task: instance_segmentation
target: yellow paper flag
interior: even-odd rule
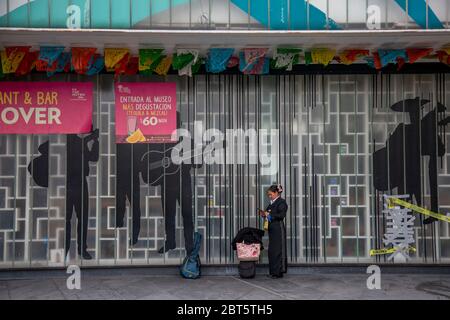
[[[159,64],[155,69],[155,72],[159,75],[167,75],[168,72],[172,63],[172,56],[166,56]]]
[[[311,53],[312,63],[325,65],[325,66],[329,64],[333,59],[335,55],[336,51],[329,49],[321,48],[319,49],[312,49]]]
[[[26,53],[22,51],[15,50],[11,52],[9,56],[8,57],[6,51],[1,51],[1,58],[3,73],[6,74],[11,73],[15,73],[21,62],[25,56]]]
[[[129,49],[123,48],[106,48],[104,57],[105,61],[105,67],[108,69],[114,69],[117,64],[124,58],[127,53],[129,53]]]

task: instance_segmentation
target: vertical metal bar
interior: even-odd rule
[[[208,13],[208,25],[210,30],[211,28],[211,21],[212,11],[211,6],[212,8],[211,4],[211,0],[209,0]]]
[[[228,1],[228,29],[232,28],[231,27],[231,1]]]
[[[341,208],[342,202],[342,177],[341,173],[342,169],[341,167],[342,163],[342,150],[341,141],[340,126],[341,104],[341,100],[342,96],[341,91],[341,74],[338,77],[338,117],[337,126],[338,140],[339,152],[338,156],[339,162],[339,200],[338,205],[340,221],[339,236],[339,254],[341,258],[341,262],[343,262],[342,245],[343,241],[342,236],[342,206]]]
[[[115,239],[114,244],[115,242],[116,247],[114,251],[114,265],[117,265],[117,261],[119,257],[120,242],[119,235],[119,231],[117,227],[114,229],[115,235]],[[117,145],[116,148],[116,153],[115,157],[116,161],[116,167],[115,165],[116,173],[115,175],[116,179],[116,185],[117,183],[117,172],[118,164],[117,149]],[[115,216],[114,218],[116,222],[117,220],[117,208],[116,206],[115,212]],[[120,81],[121,76],[119,74],[118,79]],[[117,196],[117,187],[116,189],[116,198]],[[118,124],[116,123],[117,119],[115,119],[115,124]],[[126,213],[125,212],[124,218],[126,217]]]
[[[323,168],[322,177],[321,182],[322,180],[322,217],[323,221],[322,223],[323,229],[322,233],[323,239],[323,245],[322,249],[324,261],[326,264],[326,254],[327,232],[328,230],[326,226],[327,219],[326,210],[326,204],[325,191],[326,183],[325,178],[328,173],[328,170],[326,160],[327,146],[325,120],[326,115],[325,96],[325,78],[324,74],[321,75],[322,91],[322,120],[323,142],[322,149],[323,147],[322,156],[322,164]],[[327,1],[328,6],[328,0]]]
[[[206,236],[208,241],[206,249],[207,255],[207,261],[210,261],[211,249],[211,215],[210,211],[211,209],[210,196],[211,196],[210,191],[210,181],[211,169],[209,165],[206,168],[206,196],[207,206],[206,211],[207,229]],[[209,110],[211,95],[210,97],[211,91],[211,87],[210,78],[209,74],[206,74],[205,79],[206,83],[205,104],[205,116],[206,130],[209,130],[210,110]]]
[[[223,262],[222,261],[222,218],[223,214],[222,193],[222,163],[220,162],[217,166],[219,170],[219,204],[218,208],[219,226],[219,263]],[[222,123],[222,114],[223,116],[222,107],[222,101],[221,80],[221,76],[219,73],[218,78],[218,108],[219,118],[220,116],[218,123],[220,133],[221,132],[223,132]]]
[[[31,23],[30,10],[31,12],[30,0],[27,0],[27,25],[30,29],[31,27]],[[9,10],[7,10],[8,16],[9,16]],[[8,20],[10,18],[8,17],[7,17]],[[9,3],[9,0],[8,1]]]
[[[408,28],[409,12],[409,0],[405,0],[405,24],[404,28],[406,29]]]
[[[329,14],[329,0],[326,0],[326,29],[329,30],[330,28],[329,19],[330,21]]]
[[[369,0],[366,0],[365,5],[365,20],[367,23],[368,19],[368,12]],[[328,3],[329,0],[327,0]]]
[[[307,15],[306,18],[307,26],[307,30],[310,30],[310,0],[307,0],[307,4],[305,5],[307,5],[306,10]]]
[[[292,138],[294,134],[292,122],[293,122],[294,118],[292,115],[293,111],[292,110],[292,77],[293,76],[289,75],[289,81],[288,79],[289,87],[289,117],[288,121],[289,125],[289,206],[290,208],[289,213],[290,215],[289,228],[291,239],[290,243],[291,251],[291,262],[294,255],[295,241],[294,235],[293,233],[295,224],[293,223],[294,217],[295,212],[292,203],[292,194],[293,190],[292,181],[293,178],[292,173],[293,169],[292,162]]]
[[[173,3],[172,5],[172,0],[170,0],[169,3],[169,27],[172,28],[172,9]]]
[[[448,1],[446,4],[446,27],[448,30],[449,26],[449,22],[450,16],[449,18],[450,5]]]
[[[388,0],[385,0],[385,28],[388,29],[388,11],[389,13],[388,8]]]
[[[250,207],[250,135],[247,144],[247,165],[246,163],[247,169],[247,191],[246,195],[247,201],[248,226],[250,226],[250,218],[251,214]],[[247,82],[246,89],[247,106],[245,109],[246,113],[245,116],[247,121],[246,126],[246,130],[250,129],[249,115],[250,103],[250,85],[249,76],[246,77]]]
[[[438,169],[438,165],[439,143],[438,145],[439,135],[438,136],[439,130],[438,120],[439,112],[439,90],[440,74],[436,74],[436,84],[433,96],[433,101],[435,101],[434,105],[436,105],[435,110],[435,123],[436,131],[432,133],[435,138],[435,143],[436,157],[435,161],[436,171],[436,183],[438,183],[439,174]],[[432,240],[433,258],[433,262],[436,262],[437,258],[437,251],[436,234],[437,230],[436,225],[440,225],[437,223],[432,223]],[[439,208],[439,189],[437,184],[436,197],[437,208]]]
[[[32,250],[33,234],[33,230],[34,226],[33,221],[34,215],[33,211],[34,203],[33,205],[34,199],[33,195],[34,197],[33,181],[31,177],[27,177],[28,184],[29,190],[29,204],[27,209],[28,213],[29,220],[28,241],[28,253],[29,265],[31,268],[32,260]],[[33,133],[31,136],[30,153],[31,154],[30,161],[34,156],[34,139],[35,137]],[[31,160],[32,165],[31,166],[32,177],[33,176],[35,168],[33,162]]]
[[[250,20],[251,22],[250,15],[251,6],[250,4],[250,0],[247,0],[247,29],[250,30]]]
[[[152,24],[153,26],[152,19],[153,19],[152,16],[153,13],[152,12],[153,8],[152,7],[153,1],[151,0],[149,0],[149,29],[152,29]]]
[[[102,174],[102,147],[100,142],[98,151],[99,153],[99,158],[96,171],[96,225],[96,256],[97,264],[99,265],[100,258],[101,254],[101,248],[100,243],[101,231],[100,229],[102,225],[101,223],[102,219],[101,211],[102,209],[101,204],[102,188],[101,190]],[[101,118],[100,89],[100,75],[97,73],[96,78],[96,107],[95,105],[97,120],[97,129],[100,131],[102,127],[101,124]],[[99,140],[101,135],[99,131]]]
[[[350,0],[346,0],[346,22],[345,26],[346,24],[346,29],[349,29],[349,6],[348,1]]]
[[[198,229],[198,218],[197,214],[198,206],[198,195],[196,183],[197,173],[197,168],[198,167],[194,166],[194,180],[193,184],[194,188],[194,211],[195,231],[199,230]],[[194,114],[194,125],[197,120],[197,76],[193,74],[193,94]],[[195,126],[194,126],[194,130],[195,130]]]
[[[268,19],[268,25],[267,27],[269,31],[271,28],[271,22],[270,11],[271,5],[270,7],[271,1],[272,0],[267,0],[268,2],[268,13],[267,11]]]
[[[129,0],[129,29],[132,29],[132,0]]]
[[[13,230],[12,235],[13,239],[12,248],[12,267],[16,266],[15,265],[16,255],[16,232],[17,224],[16,226],[17,216],[17,185],[18,185],[17,181],[19,172],[18,157],[18,149],[19,151],[18,144],[18,135],[12,135],[11,138],[14,138],[14,148],[15,146],[14,153],[15,173],[13,181],[13,188],[14,198],[13,203],[14,211],[13,218],[14,216],[13,225]]]
[[[48,28],[52,27],[51,26],[51,10],[52,0],[47,0],[47,12],[48,16],[47,18],[48,24]]]
[[[429,29],[429,0],[426,0],[426,29]]]
[[[6,23],[7,27],[10,27],[10,0],[6,0],[6,6],[7,8],[6,13],[7,11],[6,20],[7,22]]]
[[[85,232],[87,233],[87,227],[85,231],[83,226],[84,218],[84,185],[87,178],[84,173],[85,173],[84,159],[85,155],[84,152],[85,138],[84,135],[81,139],[81,157],[82,161],[81,166],[81,170],[82,174],[81,179],[82,179],[81,184],[81,218],[79,221],[77,218],[77,224],[81,222],[81,238],[80,240],[81,248],[76,247],[78,251],[79,249],[81,254],[80,257],[80,263],[82,266],[83,262],[83,255],[84,247],[85,243],[83,241],[83,237]],[[87,218],[89,215],[89,195],[88,198],[88,213]],[[77,80],[80,81],[80,75],[77,75]],[[78,233],[77,236],[78,238]]]
[[[354,108],[355,121],[354,125],[355,131],[354,144],[355,156],[354,161],[355,165],[354,165],[356,173],[355,178],[355,193],[356,215],[356,221],[357,225],[356,231],[357,241],[356,245],[357,251],[357,262],[359,262],[359,235],[360,223],[358,203],[359,199],[358,198],[358,191],[359,187],[358,174],[359,165],[358,146],[358,125],[357,116],[358,112],[357,99],[357,80],[356,82],[357,75],[354,75]]]
[[[290,11],[290,2],[292,1],[288,0],[287,2],[288,6],[287,8],[288,22],[288,30],[291,30],[291,26]]]

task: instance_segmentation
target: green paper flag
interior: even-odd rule
[[[153,72],[162,60],[164,57],[162,53],[163,53],[164,49],[140,49],[139,52],[139,72],[141,73],[148,74],[152,74]]]
[[[312,63],[312,59],[311,52],[305,52],[305,64],[307,65]]]
[[[178,70],[178,74],[181,76],[183,75],[192,76],[193,72],[198,72],[199,68],[202,63],[201,59],[199,59],[199,54],[198,50],[192,49],[178,49],[176,54],[174,54],[173,59],[172,66],[174,70]]]
[[[271,67],[275,69],[284,69],[288,71],[291,71],[294,64],[298,64],[299,62],[299,57],[301,50],[302,49],[292,48],[277,48],[276,52],[271,62]]]

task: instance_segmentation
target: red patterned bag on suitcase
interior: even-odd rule
[[[253,244],[245,244],[243,241],[242,243],[238,243],[236,244],[238,260],[241,261],[258,261],[259,259],[260,251],[261,247],[260,244],[255,243]]]

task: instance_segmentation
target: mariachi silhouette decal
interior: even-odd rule
[[[99,131],[97,129],[88,134],[68,134],[66,143],[67,147],[67,169],[66,192],[66,204],[65,253],[66,257],[70,248],[71,240],[71,220],[74,209],[77,217],[77,251],[79,255],[88,260],[92,258],[87,250],[87,234],[89,214],[89,192],[86,178],[89,176],[89,162],[98,162],[99,156]],[[46,141],[37,148],[41,155],[31,161],[28,166],[28,170],[32,176],[36,184],[42,187],[48,187],[48,183],[49,169],[48,165],[49,161],[49,141]],[[93,142],[90,147],[91,140]]]
[[[422,157],[428,157],[428,176],[431,205],[431,211],[438,212],[438,186],[437,182],[438,172],[438,157],[442,157],[445,153],[445,146],[439,133],[438,126],[443,130],[450,121],[450,117],[444,118],[446,107],[439,103],[421,119],[422,107],[431,101],[417,98],[399,101],[390,107],[394,112],[405,112],[409,113],[410,124],[400,123],[390,135],[386,142],[386,146],[374,152],[373,157],[374,188],[379,191],[391,191],[396,187],[399,194],[409,194],[412,200],[413,195],[417,204],[422,206],[421,165]],[[422,223],[429,224],[437,219],[430,217],[425,219]]]
[[[137,143],[133,144],[121,143],[116,144],[117,150],[116,227],[123,227],[127,200],[132,208],[131,243],[136,244],[139,238],[141,210],[140,205],[140,190],[141,180],[148,185],[161,187],[161,203],[164,216],[166,240],[164,245],[159,250],[160,254],[176,248],[175,223],[177,201],[181,209],[183,222],[185,250],[188,254],[193,248],[193,230],[191,168],[195,165],[183,163],[180,165],[174,164],[171,160],[172,149],[177,145],[179,141],[172,143]],[[177,111],[177,128],[181,128],[180,115]]]

